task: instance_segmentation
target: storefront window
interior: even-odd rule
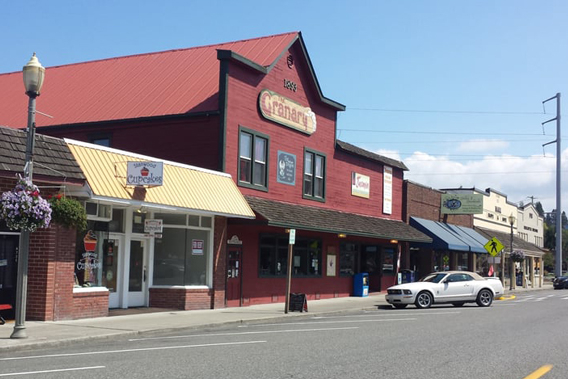
[[[288,254],[288,236],[262,235],[260,241],[260,265],[259,272],[260,276],[283,276],[287,274]],[[316,239],[296,238],[296,242],[293,249],[292,272],[293,276],[321,276],[321,250],[321,241]]]
[[[392,248],[386,248],[383,250],[382,259],[382,270],[383,274],[390,275],[394,274],[395,266],[395,260],[394,256],[395,250]]]
[[[112,232],[120,233],[124,233],[124,215],[125,213],[124,209],[113,209],[112,212],[112,219],[109,224],[109,231]]]
[[[146,213],[141,213],[135,212],[133,213],[132,226],[132,232],[135,233],[144,233],[144,224],[146,217]]]
[[[91,221],[88,221],[88,231],[79,232],[77,236],[75,266],[75,287],[94,287],[103,286],[103,255],[105,242],[108,240],[108,223]]]
[[[468,253],[457,253],[457,269],[459,270],[463,270],[467,271],[468,269]]]
[[[475,266],[474,271],[480,275],[485,277],[488,276],[493,276],[493,273],[497,273],[498,265],[494,263],[497,259],[489,256],[489,254],[476,254],[475,259]],[[493,266],[493,270],[490,272],[490,266]]]
[[[356,274],[356,260],[358,252],[358,245],[354,243],[342,243],[340,247],[340,276],[350,276]]]
[[[379,246],[364,246],[362,250],[362,272],[366,272],[370,274],[374,274],[374,273],[378,274],[380,271],[379,261],[380,255]]]
[[[434,271],[446,271],[450,270],[450,260],[449,253],[447,252],[437,252],[439,251],[435,252],[435,262]]]
[[[293,276],[317,276],[321,275],[321,243],[319,240],[305,239],[298,239],[293,249]]]
[[[155,239],[154,260],[154,274],[153,283],[156,285],[207,285],[207,274],[209,251],[209,231],[188,229],[184,229],[164,228],[161,239]]]
[[[159,219],[163,220],[163,224],[166,225],[178,225],[185,226],[186,224],[186,220],[187,216],[184,214],[159,213],[155,213],[153,218],[155,219]]]

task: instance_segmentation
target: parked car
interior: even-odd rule
[[[556,277],[553,281],[553,288],[556,289],[568,289],[568,276],[559,276],[561,277]]]
[[[392,286],[387,289],[386,301],[398,309],[405,308],[408,304],[413,304],[418,308],[428,308],[435,303],[450,303],[456,306],[462,306],[466,303],[474,302],[483,307],[487,307],[491,305],[495,297],[501,296],[504,292],[501,281],[497,278],[485,278],[476,273],[465,271],[448,271],[446,272],[436,272],[428,275],[416,282],[408,283]]]

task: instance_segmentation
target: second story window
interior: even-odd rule
[[[303,192],[304,197],[323,201],[325,198],[325,156],[322,154],[306,150],[304,158],[304,169]]]
[[[238,170],[239,184],[249,187],[266,190],[268,186],[267,180],[268,160],[268,138],[259,134],[249,131],[241,130],[239,144],[239,166]]]

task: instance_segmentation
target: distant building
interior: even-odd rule
[[[506,286],[508,282],[510,266],[508,262],[508,257],[511,251],[521,250],[528,259],[515,265],[525,275],[522,280],[523,287],[529,283],[534,287],[536,278],[539,283],[535,283],[541,286],[543,272],[540,268],[542,267],[542,257],[545,253],[542,249],[544,232],[542,219],[532,204],[527,207],[519,208],[516,203],[508,201],[507,195],[488,187],[485,191],[475,188],[448,188],[443,190],[449,193],[457,193],[470,194],[475,193],[483,195],[483,212],[474,216],[473,221],[475,230],[490,238],[497,238],[504,246],[507,261],[504,266],[505,270]]]

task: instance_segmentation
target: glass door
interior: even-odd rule
[[[120,277],[121,277],[119,269],[119,259],[121,256],[121,249],[122,245],[120,236],[111,236],[107,239],[103,240],[102,276],[102,283],[109,291],[109,308],[118,308],[120,305],[119,295]]]
[[[242,298],[241,290],[242,272],[241,266],[242,246],[229,246],[228,249],[227,276],[227,282],[226,301],[228,307],[242,306],[241,300]]]
[[[3,311],[4,318],[9,319],[13,318],[14,314],[17,284],[17,261],[19,242],[19,235],[0,235],[0,304],[9,304],[14,308],[10,311]]]
[[[146,306],[147,279],[147,256],[145,240],[131,240],[130,245],[130,254],[128,274],[129,275],[128,286],[128,307],[135,307]]]

